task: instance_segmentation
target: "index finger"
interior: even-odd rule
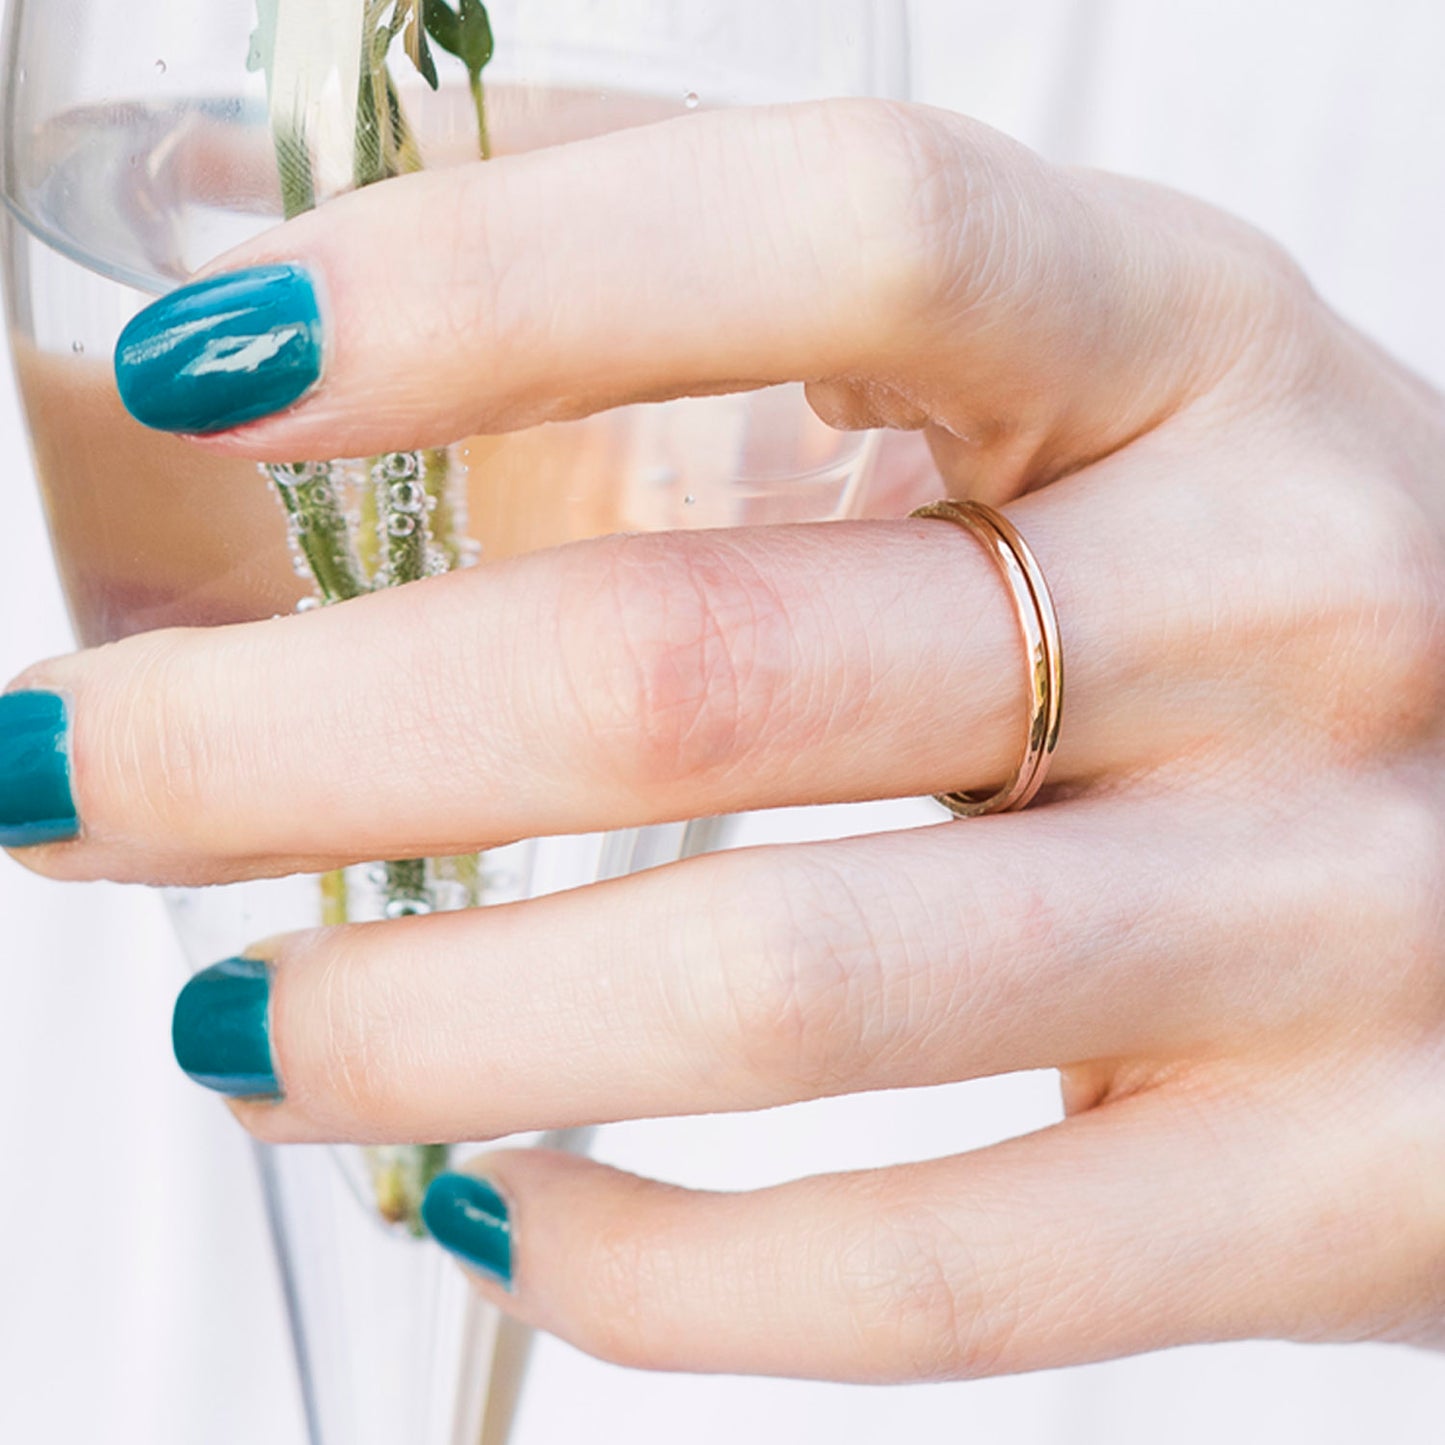
[[[1219,265],[1221,220],[1205,208],[1161,200],[1140,225],[1133,191],[1058,170],[996,132],[944,112],[862,101],[694,115],[553,149],[385,182],[298,219],[225,258],[226,275],[150,307],[124,335],[117,355],[123,395],[141,420],[179,430],[221,433],[209,446],[270,461],[413,448],[585,414],[620,404],[798,381],[844,383],[871,399],[865,415],[850,415],[833,388],[818,392],[835,422],[939,427],[972,445],[1043,453],[1054,473],[1112,450],[1186,400],[1226,363],[1233,330],[1198,321],[1223,288],[1201,284]],[[299,293],[238,322],[236,275],[284,261],[295,266]],[[169,388],[205,383],[221,401],[176,409]],[[238,373],[261,400],[241,410],[225,404]],[[217,367],[203,357],[219,311],[226,344]],[[290,367],[282,385],[256,387],[257,367]]]

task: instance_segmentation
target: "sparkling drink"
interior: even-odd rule
[[[183,280],[197,264],[269,225],[267,150],[240,100],[115,113],[98,109],[61,117],[43,143],[63,158],[48,188],[56,202],[47,214],[9,213],[4,220],[13,352],[55,549],[78,636],[88,646],[168,625],[220,625],[290,612],[313,595],[284,546],[284,520],[275,497],[247,461],[215,457],[135,423],[119,404],[110,358],[121,327],[143,304]],[[871,439],[832,432],[811,416],[797,387],[754,394],[624,408],[593,418],[463,442],[465,533],[490,558],[609,532],[812,520],[847,514],[868,465]],[[245,180],[226,200],[177,193],[187,178],[207,173],[196,154],[225,147],[230,176]],[[582,124],[575,98],[554,101],[571,126],[543,123],[547,109],[530,91],[523,137],[564,133]],[[661,104],[630,99],[587,119],[620,123],[667,114]],[[114,171],[126,185],[122,194],[93,205],[87,177]],[[498,137],[508,136],[506,95],[494,102]]]

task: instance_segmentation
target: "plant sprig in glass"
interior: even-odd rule
[[[324,194],[365,186],[423,169],[423,155],[390,66],[399,49],[433,91],[440,85],[436,51],[452,56],[465,68],[476,118],[479,156],[492,157],[484,74],[495,48],[490,16],[478,0],[257,0],[258,21],[247,64],[266,75],[271,131],[286,218],[313,209]],[[360,462],[309,461],[264,468],[282,503],[299,567],[315,586],[313,605],[333,605],[381,588],[408,584],[465,564],[476,549],[465,540],[466,499],[448,450],[389,453]],[[483,885],[480,859],[398,860],[381,866],[382,911],[390,918],[433,912],[439,883],[463,906],[480,902]],[[446,1147],[417,1145],[366,1151],[378,1214],[420,1234],[419,1207],[427,1186],[449,1163]],[[347,874],[337,871],[321,880],[323,923],[344,923],[353,916]]]

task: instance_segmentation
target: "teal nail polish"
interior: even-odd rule
[[[439,1245],[509,1289],[512,1283],[512,1239],[508,1205],[489,1182],[467,1175],[449,1173],[438,1176],[429,1186],[421,1207],[422,1221]]]
[[[72,797],[68,750],[68,716],[65,701],[57,694],[35,691],[21,691],[0,695],[0,847],[21,848],[72,839],[78,835],[79,823]]]
[[[281,1092],[271,1058],[268,1016],[270,989],[270,966],[255,959],[233,958],[202,971],[190,980],[176,1000],[171,1034],[175,1056],[182,1069],[197,1083],[230,1097],[279,1097]]]
[[[224,431],[286,409],[314,386],[321,375],[323,336],[315,288],[308,274],[298,266],[280,265],[237,271],[175,290],[137,315],[122,332],[115,354],[116,381],[125,406],[140,423],[162,431],[201,434]]]

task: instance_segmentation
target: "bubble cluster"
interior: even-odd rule
[[[392,452],[368,458],[262,466],[285,507],[294,571],[316,589],[295,608],[304,614],[337,600],[446,573],[456,567],[474,567],[483,555],[481,545],[467,536],[467,469],[457,451]],[[342,899],[347,919],[399,919],[472,906],[484,891],[475,860],[451,860],[469,863],[471,871],[463,882],[445,860],[434,864],[404,862],[348,869]]]
[[[290,464],[272,464],[262,468],[275,487],[286,509],[293,567],[298,576],[316,581],[316,559],[321,556],[332,568],[354,569],[354,560],[349,555],[351,547],[351,527],[341,501],[333,463],[301,462]],[[327,589],[317,583],[322,597],[327,596]]]

